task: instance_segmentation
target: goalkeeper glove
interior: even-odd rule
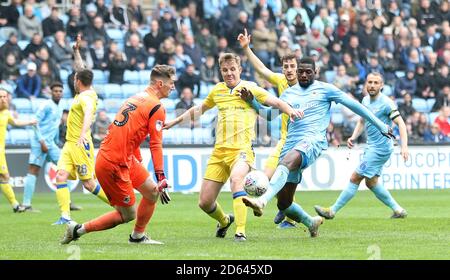
[[[160,194],[160,199],[162,204],[167,204],[169,203],[171,199],[168,192],[168,188],[170,188],[169,184],[165,176],[163,171],[156,171],[155,174],[158,182],[157,187],[158,191]]]

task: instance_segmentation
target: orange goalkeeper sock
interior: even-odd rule
[[[134,229],[135,234],[136,233],[144,233],[147,225],[149,222],[153,214],[156,207],[156,203],[149,200],[143,197],[142,198],[138,207],[137,212],[137,217]]]
[[[94,219],[84,224],[84,229],[85,227],[86,232],[100,231],[112,228],[124,222],[122,218],[120,213],[117,211],[112,211]]]

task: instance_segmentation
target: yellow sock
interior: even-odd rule
[[[61,212],[61,216],[62,216],[66,218],[70,218],[70,192],[67,185],[67,182],[59,182],[61,183],[56,183],[56,195],[58,204]]]
[[[241,233],[245,235],[245,229],[247,217],[247,208],[243,202],[242,199],[243,196],[238,196],[233,199],[233,208],[235,217],[236,227],[236,233]],[[235,193],[234,196],[237,194],[239,193]]]
[[[219,222],[221,227],[225,227],[228,223],[228,217],[224,212],[222,209],[222,208],[218,202],[216,202],[216,206],[215,208],[212,212],[208,213],[207,214],[211,217]]]
[[[108,199],[105,193],[99,184],[98,183],[96,187],[92,192],[92,194],[96,195],[98,198],[104,202],[109,205],[110,204]]]
[[[16,200],[14,192],[10,184],[8,183],[0,183],[1,189],[3,193],[11,205],[14,207],[18,205],[19,205],[18,201]]]

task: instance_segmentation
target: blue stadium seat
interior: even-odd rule
[[[152,68],[155,64],[155,60],[156,61],[154,57],[155,56],[150,55],[147,60],[147,66],[148,68]]]
[[[8,145],[12,145],[14,144],[11,137],[11,132],[9,131],[6,135],[5,144]]]
[[[343,104],[342,106],[342,104],[333,102],[331,106],[330,111],[332,113],[341,113],[342,111]]]
[[[22,51],[30,44],[30,41],[26,40],[19,40],[17,43],[19,47]]]
[[[133,84],[140,84],[140,80],[139,73],[140,72],[136,71],[125,70],[124,75],[124,81]]]
[[[65,83],[67,82],[67,79],[70,74],[68,70],[64,69],[60,69],[59,72],[61,80],[62,81]]]
[[[328,70],[330,71],[325,71],[325,78],[326,82],[331,83],[333,83],[336,76],[336,72],[333,70]]]
[[[419,98],[413,98],[412,101],[412,105],[418,112],[427,113],[431,110],[430,109],[429,110],[428,105],[425,99]]]
[[[135,84],[123,84],[122,86],[122,90],[123,96],[124,98],[128,98],[134,95],[136,95],[139,91],[140,93],[140,86]]]
[[[174,100],[170,99],[161,99],[160,101],[163,105],[166,110],[169,111],[174,111],[176,103]]]
[[[439,113],[440,112],[432,112],[428,114],[428,120],[430,124],[433,124],[436,118],[438,117]]]
[[[200,92],[199,97],[203,99],[207,97],[209,93],[209,88],[207,84],[203,82],[201,82],[200,87]]]
[[[69,87],[67,83],[66,83],[64,84],[63,85],[63,98],[72,98],[72,94]]]
[[[214,121],[217,115],[217,113],[211,110],[209,110],[200,117],[200,123],[203,128],[207,128],[211,129],[214,123]]]
[[[104,95],[106,99],[111,98],[121,98],[123,97],[122,90],[121,86],[117,84],[109,84],[109,83],[104,86]]]
[[[387,96],[392,96],[394,92],[393,91],[392,87],[390,85],[386,84],[384,84],[382,91],[383,94]]]
[[[17,145],[29,145],[30,143],[30,139],[32,130],[20,129],[11,129],[9,132],[11,136],[12,144]]]
[[[4,83],[0,85],[0,89],[3,89],[13,94],[14,97],[15,95],[15,93],[14,92],[16,87],[14,84],[14,86],[10,84],[6,83]]]
[[[271,139],[272,141],[280,139],[281,135],[280,131],[281,129],[281,122],[280,120],[281,116],[279,116],[274,120],[273,120],[269,123],[270,125],[270,131]]]
[[[119,44],[121,44],[123,45],[124,34],[122,30],[113,28],[109,28],[105,30],[107,34],[111,39]]]
[[[212,133],[210,128],[195,128],[192,130],[193,144],[199,144],[210,145],[214,144],[214,140],[212,136]]]
[[[99,97],[99,98],[104,99],[105,97],[105,91],[103,82],[102,84],[101,84],[97,83],[93,85],[93,87]]]
[[[94,75],[93,82],[95,84],[103,84],[107,83],[107,81],[106,79],[103,71],[98,69],[94,69],[92,70]]]
[[[344,120],[343,114],[340,112],[338,113],[332,113],[331,118],[332,123],[336,126],[341,126],[343,124]]]
[[[189,128],[180,128],[178,127],[173,130],[175,131],[174,138],[174,144],[192,144],[192,130]]]
[[[101,99],[98,99],[97,104],[97,110],[101,110],[106,109],[104,103],[105,102]]]
[[[18,119],[20,120],[22,120],[29,121],[27,120],[35,119],[35,115],[36,116],[34,113],[21,113],[18,115]]]
[[[146,34],[148,34],[150,32],[150,28],[145,26],[144,27],[140,27],[138,30],[138,31],[142,38],[144,38]]]
[[[151,71],[149,70],[141,70],[140,72],[139,70],[140,85],[145,84],[147,86],[149,83],[150,79],[150,75]]]
[[[116,113],[107,113],[107,115],[110,121],[113,122],[115,119]]]
[[[13,98],[12,102],[16,107],[17,112],[20,113],[32,113],[33,111],[31,103],[29,99],[25,98]]]
[[[107,111],[107,113],[117,113],[121,106],[125,100],[121,99],[113,98],[115,99],[105,99],[104,101],[104,105]]]
[[[427,99],[428,110],[429,108],[430,112],[433,107],[436,101],[436,99],[434,98],[429,98],[431,99]]]
[[[44,98],[36,98],[32,103],[31,101],[32,109],[33,113],[36,113],[39,108],[42,104],[43,103],[48,100]]]

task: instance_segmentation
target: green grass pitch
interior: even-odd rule
[[[172,200],[169,205],[158,205],[147,231],[155,239],[165,242],[165,245],[128,245],[127,238],[133,227],[132,222],[107,231],[88,234],[78,241],[65,246],[59,245],[59,241],[66,227],[49,225],[58,219],[58,210],[54,193],[35,194],[33,206],[43,212],[14,214],[3,196],[0,196],[0,259],[5,260],[30,259],[132,259],[165,260],[201,259],[214,260],[229,259],[266,260],[293,259],[450,259],[450,190],[413,190],[411,191],[392,191],[393,195],[401,205],[407,209],[409,214],[408,218],[403,220],[390,220],[391,211],[375,198],[371,191],[361,191],[355,197],[339,214],[334,220],[326,220],[320,229],[319,237],[311,239],[304,226],[300,225],[295,229],[283,230],[277,229],[272,220],[276,212],[276,204],[273,200],[266,209],[262,218],[256,218],[249,210],[247,226],[248,241],[244,243],[235,243],[233,239],[235,227],[231,227],[225,239],[215,239],[215,222],[197,207],[198,194],[172,194]],[[73,212],[71,217],[78,222],[84,222],[112,209],[93,196],[76,193],[71,198],[78,205],[85,208],[81,211]],[[313,204],[330,205],[340,192],[328,191],[326,192],[297,192],[296,199],[310,214],[314,214]],[[219,199],[225,211],[232,211],[230,193],[221,193]]]

